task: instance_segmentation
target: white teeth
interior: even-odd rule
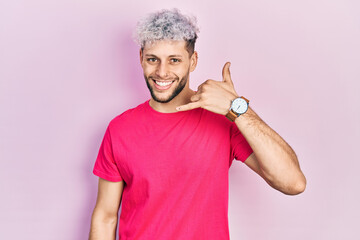
[[[169,82],[165,82],[155,81],[157,85],[162,86],[167,86],[171,84],[172,82],[173,81]]]

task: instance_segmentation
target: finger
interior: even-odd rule
[[[230,71],[229,69],[231,64],[230,62],[226,62],[223,68],[222,73],[223,78],[223,82],[228,82],[232,84],[231,76]]]
[[[191,102],[193,103],[189,103],[185,105],[179,106],[175,109],[178,111],[185,111],[201,107],[201,106],[200,102]]]
[[[193,102],[200,100],[201,98],[200,94],[195,94],[189,99]]]
[[[197,89],[196,94],[200,94],[202,92],[202,88],[205,83],[204,81],[203,83],[199,85]]]

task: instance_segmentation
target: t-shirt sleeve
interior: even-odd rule
[[[114,182],[122,181],[123,180],[121,176],[117,165],[114,156],[110,131],[109,127],[108,127],[103,138],[95,163],[93,170],[93,174],[106,180]]]
[[[231,151],[231,162],[234,158],[237,160],[244,162],[253,152],[252,148],[250,146],[247,141],[238,128],[235,123],[232,123],[230,131]]]

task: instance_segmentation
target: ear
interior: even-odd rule
[[[190,72],[194,71],[197,65],[198,58],[198,54],[195,50],[190,59]]]
[[[140,49],[140,63],[142,66],[143,59],[143,55],[141,47]]]

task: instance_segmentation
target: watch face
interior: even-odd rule
[[[238,99],[235,99],[232,103],[231,107],[233,111],[239,114],[242,114],[246,112],[248,108],[248,105],[245,99],[241,98],[236,98]]]

